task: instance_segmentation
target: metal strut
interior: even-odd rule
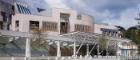
[[[83,44],[86,39],[85,37],[83,42],[82,40],[82,43],[76,52],[77,55],[79,51],[83,45]]]
[[[94,48],[97,44],[95,44],[90,51],[89,54],[90,55]]]

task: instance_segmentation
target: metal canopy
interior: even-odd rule
[[[61,36],[73,39],[77,42],[91,43],[92,43],[99,44],[97,43],[100,37],[103,37],[103,35],[90,32],[71,32],[73,33],[64,34]],[[127,42],[132,41],[124,38],[120,38],[108,36],[104,36],[106,40],[107,38],[109,45],[116,45],[116,43],[121,42]]]
[[[108,50],[108,48],[110,49],[117,50],[118,47],[117,46],[118,43],[121,42],[130,42],[131,40],[126,39],[122,38],[118,38],[109,36],[104,36],[100,34],[96,34],[91,32],[85,33],[87,32],[72,32],[70,33],[69,33],[61,35],[56,36],[45,34],[41,34],[42,37],[48,41],[50,40],[54,42],[56,42],[57,48],[57,57],[60,57],[61,55],[61,42],[71,42],[73,43],[72,47],[73,45],[73,56],[76,56],[83,45],[85,44],[88,46],[86,47],[90,47],[87,45],[93,45],[92,49],[89,51],[89,48],[87,48],[87,54],[88,56],[96,45],[97,45],[97,54],[98,56],[101,52],[102,54],[103,49],[100,53],[99,47],[99,43],[97,42],[99,42],[101,37],[105,37],[105,40],[107,40],[107,43],[106,50]],[[32,41],[28,38],[32,38],[35,37],[35,33],[19,32],[10,31],[6,31],[0,30],[0,36],[4,36],[15,37],[22,37],[26,38],[26,50],[25,57],[28,58],[29,58],[31,54],[30,41]],[[76,44],[79,43],[80,43],[80,47],[79,45],[78,50],[76,48]],[[109,48],[110,46],[111,48]]]
[[[96,44],[99,39],[102,35],[101,34],[97,34],[90,32],[87,33],[83,32],[70,32],[72,33],[62,34],[64,35],[55,36],[44,34],[42,34],[46,39],[60,41],[65,41],[74,42],[85,43]],[[18,37],[24,37],[29,38],[33,37],[33,33],[22,32],[8,31],[0,30],[1,35],[11,36]],[[132,41],[127,39],[122,38],[118,38],[109,36],[105,36],[107,40],[108,39],[110,43],[111,41],[111,45],[116,43],[117,42],[123,42]],[[45,37],[46,36],[48,37]]]

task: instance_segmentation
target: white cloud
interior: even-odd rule
[[[112,0],[114,1],[110,0],[43,0],[47,3],[47,7],[65,8],[69,8],[67,9],[71,8],[79,12],[80,12],[90,15],[94,16],[95,20],[98,22],[108,23],[111,24],[116,25],[120,25],[127,28],[129,27],[137,24],[135,20],[134,19],[136,16],[137,18],[138,8],[139,7],[135,8],[133,7],[136,5],[138,5],[136,4],[140,1],[138,0],[134,1],[120,0]],[[124,6],[125,8],[120,10],[123,12],[112,12],[111,10],[112,7],[115,7],[115,9],[112,9],[113,10],[117,10],[115,11],[119,10],[120,6]],[[115,18],[113,17],[117,15],[118,14],[120,15],[119,18]],[[130,4],[134,5],[134,6],[131,6],[130,8]],[[98,11],[98,9],[101,9],[101,11]]]
[[[81,0],[74,0],[75,3],[83,3],[83,1]]]
[[[67,7],[63,1],[64,0],[45,0],[47,4],[51,7],[60,8],[70,8],[68,7]]]
[[[96,6],[93,7],[97,6],[102,6],[108,3],[109,0],[54,0],[56,1],[52,0],[45,0],[47,4],[51,7],[62,8],[71,8],[79,12],[85,13],[86,14],[91,15],[95,17],[95,19],[101,19],[99,20],[104,19],[111,15],[112,16],[110,12],[108,10],[102,11],[104,12],[99,12],[97,11],[93,8],[91,7],[93,6],[90,6],[86,3],[84,2],[94,2],[92,3]]]
[[[122,13],[121,11],[119,15],[121,15],[117,17],[119,18],[113,18],[117,15],[115,14],[119,14],[115,12],[116,13],[111,13],[111,11],[107,10],[108,9],[101,11],[103,12],[100,12],[96,10],[93,8],[90,7],[92,6],[87,5],[83,3],[81,3],[83,4],[79,6],[82,7],[78,10],[81,11],[81,10],[87,14],[94,16],[94,17],[97,23],[98,20],[98,22],[107,23],[113,25],[118,25],[122,26],[126,28],[130,28],[129,27],[137,25],[137,21],[134,19],[139,16],[138,15],[138,14],[140,10],[138,10],[140,7],[140,3],[139,6],[135,7],[131,8],[133,7],[122,10]],[[109,2],[106,2],[103,0],[102,4],[97,4],[98,8],[100,6],[102,6],[108,3]],[[106,0],[106,1],[110,1],[108,0]],[[117,10],[117,7],[116,8]]]
[[[138,9],[139,7],[136,8],[130,8],[126,10],[122,11],[122,13],[121,13],[119,18],[117,19],[104,20],[103,22],[106,23],[108,23],[112,25],[118,25],[122,26],[126,28],[128,28],[132,26],[135,26],[137,23],[138,22],[134,19],[138,17],[139,10]]]

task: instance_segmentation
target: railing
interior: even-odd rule
[[[127,58],[129,57],[125,58],[127,57],[123,57],[109,56],[105,56],[91,57],[85,57],[87,56],[83,57],[72,57],[70,56],[66,57],[68,56],[64,57],[46,57],[42,56],[44,57],[31,57],[30,60],[140,60],[140,59],[137,55],[137,57],[129,58],[131,57]],[[0,60],[25,60],[25,57],[0,57]]]
[[[56,57],[32,57],[28,60],[72,60],[74,58],[70,57],[58,57],[60,58]],[[0,57],[0,60],[25,60],[25,57]]]
[[[140,56],[128,56],[130,57],[126,56],[120,56],[121,60],[140,60]]]
[[[96,58],[90,57],[31,57],[30,60],[120,60],[120,59],[114,56],[103,57],[99,56],[101,57],[94,57]],[[0,57],[0,60],[25,60],[25,58],[23,57]]]

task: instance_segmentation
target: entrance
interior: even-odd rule
[[[70,28],[69,25],[69,19],[70,15],[68,14],[61,13],[60,16],[60,34],[68,33]]]

